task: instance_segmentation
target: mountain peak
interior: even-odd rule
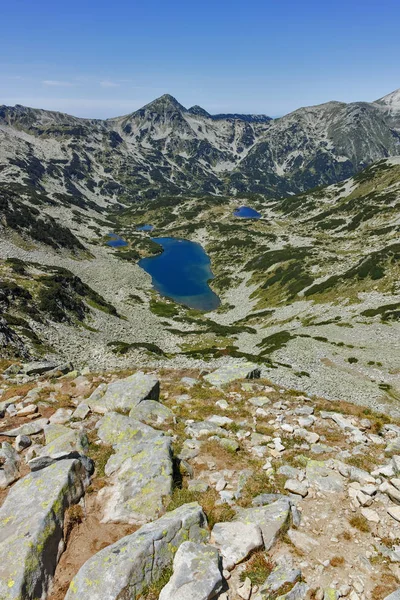
[[[392,112],[400,112],[400,88],[396,90],[377,100],[376,103],[385,106]]]
[[[195,105],[188,109],[189,114],[190,113],[196,115],[198,115],[210,118],[212,116],[207,111],[200,106],[199,105]]]
[[[177,110],[182,112],[186,112],[186,108],[177,101],[171,94],[165,94],[144,106],[143,109],[148,110],[150,109],[158,111],[161,110]]]

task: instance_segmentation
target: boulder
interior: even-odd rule
[[[48,422],[48,418],[41,418],[34,421],[26,423],[14,429],[8,431],[2,432],[2,436],[12,437],[16,437],[19,435],[26,435],[28,436],[37,434],[42,432],[45,426]]]
[[[110,411],[120,410],[128,413],[131,409],[139,404],[143,401],[148,399],[158,401],[160,388],[158,379],[154,375],[138,372],[127,378],[113,382],[107,385],[101,384],[86,401],[89,407],[96,412],[104,414]]]
[[[297,582],[291,590],[285,594],[278,596],[275,600],[308,600],[310,588],[308,586],[305,582]]]
[[[212,533],[211,541],[220,550],[223,561],[223,565],[225,569],[231,570],[239,563],[248,557],[250,553],[263,547],[263,540],[260,527],[256,524],[250,522],[246,523],[239,521],[234,521],[230,522],[223,522],[215,524]]]
[[[109,479],[109,485],[102,489],[99,495],[104,505],[103,522],[125,522],[135,524],[142,524],[159,517],[163,510],[163,499],[172,493],[173,473],[171,438],[149,426],[127,416],[116,413],[109,413],[99,421],[98,436],[103,442],[112,445],[115,453],[109,458],[105,468],[105,473]]]
[[[259,593],[262,598],[268,598],[273,594],[275,594],[285,587],[286,589],[289,584],[295,584],[301,577],[301,573],[300,569],[294,567],[291,558],[283,556],[280,560],[260,588]]]
[[[11,489],[0,511],[0,593],[1,600],[31,600],[45,597],[50,585],[58,560],[63,548],[63,533],[64,513],[69,506],[79,501],[83,494],[88,481],[86,472],[79,461],[70,460],[57,463],[37,473],[31,473],[16,483]]]
[[[223,579],[219,563],[220,563],[218,551],[214,546],[192,542],[183,542],[175,555],[173,565],[173,574],[169,582],[162,590],[159,596],[159,600],[212,600],[221,591]]]
[[[22,451],[28,447],[32,444],[31,440],[29,436],[23,435],[18,435],[15,439],[15,447],[18,452]]]
[[[60,408],[56,410],[56,411],[49,419],[50,423],[53,424],[62,424],[62,425],[70,421],[73,411],[70,409]]]
[[[384,600],[400,600],[400,587],[399,589],[395,591],[389,595],[384,598]]]
[[[215,371],[209,374],[204,376],[204,379],[214,386],[219,387],[229,383],[238,379],[253,379],[260,378],[261,372],[259,366],[250,362],[236,363],[238,364],[226,365],[221,367]]]
[[[21,372],[25,373],[25,374],[30,376],[35,375],[40,375],[53,370],[57,368],[57,364],[55,362],[47,361],[40,361],[42,362],[36,361],[38,362],[33,362],[24,364],[21,369]]]
[[[88,448],[88,441],[87,436],[84,430],[74,430],[59,424],[49,424],[44,427],[45,441],[45,445],[40,452],[40,456],[45,457],[52,457],[61,453],[68,453],[76,451],[82,454],[85,454]]]
[[[4,489],[19,478],[19,466],[20,458],[16,450],[7,442],[3,442],[2,447],[0,451],[0,489]]]
[[[90,409],[87,403],[83,402],[81,402],[72,414],[71,419],[79,420],[83,420],[87,417],[90,412]]]
[[[203,436],[210,435],[227,436],[228,432],[221,427],[209,421],[196,421],[198,422],[189,423],[185,429],[185,433],[187,436],[197,438]]]
[[[290,517],[290,508],[291,504],[288,498],[283,496],[269,505],[251,508],[239,509],[237,515],[237,519],[247,524],[255,524],[260,527],[264,546],[267,551],[273,546],[279,534],[286,526]]]
[[[142,527],[134,533],[125,537],[97,553],[85,563],[71,582],[65,600],[136,600],[150,584],[158,581],[165,569],[171,567],[175,553],[184,541],[205,542],[208,537],[206,518],[200,506],[196,502],[182,506],[157,520]]]
[[[174,422],[175,418],[173,411],[159,402],[154,400],[145,400],[130,410],[129,416],[137,420],[145,423],[149,425],[160,425],[169,422]]]
[[[308,492],[308,485],[306,481],[301,482],[295,479],[288,479],[285,483],[285,484],[284,488],[289,491],[289,492],[300,496],[303,497],[307,496]]]
[[[306,476],[310,484],[323,492],[339,492],[344,490],[344,478],[339,473],[334,470],[329,468],[324,461],[308,460],[306,468]]]

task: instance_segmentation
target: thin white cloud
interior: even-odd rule
[[[42,83],[47,86],[56,87],[72,87],[74,84],[68,81],[52,80],[44,80]]]
[[[120,85],[121,84],[108,80],[102,80],[104,81],[100,81],[100,86],[104,87],[105,88],[110,88],[119,87]]]

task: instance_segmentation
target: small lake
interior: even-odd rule
[[[163,253],[154,257],[143,258],[138,263],[145,271],[151,275],[154,288],[162,295],[171,298],[175,301],[186,306],[203,311],[210,311],[216,309],[220,304],[220,299],[209,287],[208,282],[213,276],[210,265],[210,259],[200,244],[187,240],[165,237],[167,238],[152,238],[153,241],[162,246]]]
[[[128,243],[122,238],[116,234],[112,233],[108,234],[109,240],[105,243],[109,246],[114,247],[123,247],[128,245]]]
[[[250,207],[245,206],[241,206],[234,210],[233,214],[235,217],[251,219],[258,219],[262,216],[259,212],[254,209]]]
[[[138,226],[137,225],[136,230],[139,231],[143,231],[148,232],[153,230],[154,228],[154,226],[149,224],[144,224],[146,225]]]

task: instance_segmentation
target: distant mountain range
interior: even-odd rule
[[[40,195],[50,203],[102,207],[116,202],[127,203],[160,195],[232,194],[255,193],[271,197],[284,197],[318,186],[336,182],[353,175],[376,160],[400,154],[400,89],[374,102],[341,103],[335,102],[299,109],[279,119],[272,119],[264,115],[221,114],[211,115],[197,105],[187,110],[171,95],[165,95],[129,115],[106,120],[76,118],[65,114],[20,106],[0,106],[0,191],[36,198]]]

